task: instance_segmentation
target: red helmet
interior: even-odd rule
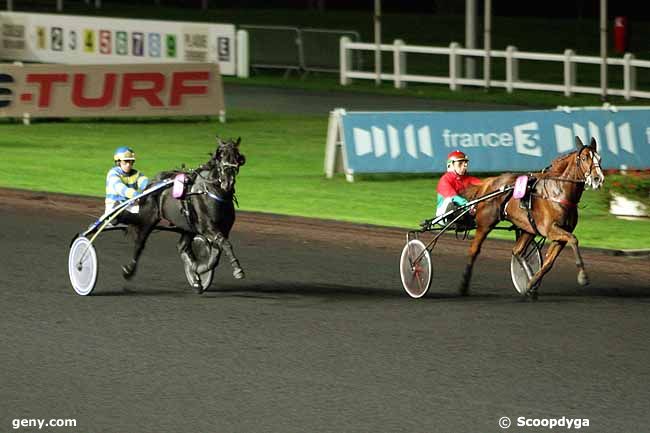
[[[469,161],[469,159],[466,154],[458,150],[454,150],[448,154],[448,158],[447,163],[450,164],[456,161]]]

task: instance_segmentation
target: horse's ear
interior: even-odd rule
[[[236,147],[239,146],[239,145],[241,141],[241,137],[238,137],[235,144]]]
[[[580,138],[581,137],[575,136],[576,146],[579,150],[583,148],[585,146]]]
[[[595,138],[593,137],[592,136],[591,141],[589,147],[593,152],[597,152],[597,143]]]

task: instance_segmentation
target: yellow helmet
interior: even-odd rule
[[[122,160],[131,160],[135,161],[136,157],[135,153],[131,148],[124,146],[122,147],[117,148],[114,154],[114,161],[116,162]]]

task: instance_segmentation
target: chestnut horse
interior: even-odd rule
[[[530,209],[520,205],[522,200],[512,198],[512,193],[503,195],[478,203],[476,209],[476,233],[469,249],[469,255],[460,288],[460,293],[467,296],[474,263],[489,232],[502,220],[508,220],[521,230],[522,235],[518,238],[513,249],[514,256],[528,272],[532,274],[522,255],[536,235],[541,235],[551,242],[539,271],[532,275],[527,286],[527,292],[533,299],[537,299],[537,289],[542,278],[552,267],[555,260],[567,243],[573,248],[578,271],[577,278],[579,285],[588,285],[588,279],[578,245],[578,240],[572,233],[576,226],[578,219],[577,205],[586,186],[597,190],[604,182],[604,176],[600,166],[601,158],[597,151],[596,141],[592,138],[589,146],[584,146],[581,140],[576,136],[576,151],[556,158],[548,168],[539,173],[533,173],[535,180],[530,192]],[[506,173],[496,177],[486,178],[482,184],[469,188],[465,194],[469,200],[496,190],[505,185],[513,185],[519,174]]]

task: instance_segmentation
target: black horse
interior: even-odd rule
[[[185,174],[185,193],[183,198],[174,198],[170,187],[161,191],[144,197],[139,201],[139,213],[129,215],[129,231],[135,243],[132,261],[122,267],[124,278],[129,279],[135,274],[139,257],[144,249],[147,238],[162,220],[169,222],[173,228],[182,234],[177,246],[182,260],[194,275],[193,287],[199,291],[201,286],[199,275],[216,267],[222,251],[227,255],[233,268],[233,276],[238,279],[244,278],[244,272],[234,252],[228,237],[235,220],[235,180],[240,168],[245,162],[245,156],[238,151],[241,139],[224,141],[217,137],[218,147],[208,162],[194,170],[161,172],[154,178],[153,185],[160,181]],[[192,240],[198,235],[202,236],[212,246],[208,262],[199,264],[192,254]]]

